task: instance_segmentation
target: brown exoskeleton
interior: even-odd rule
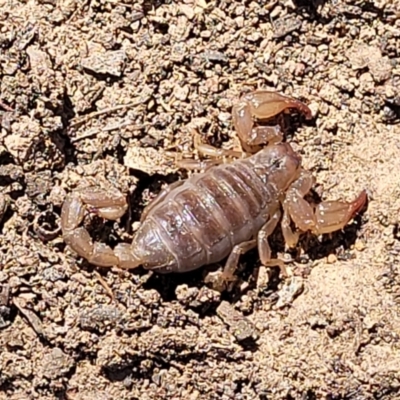
[[[268,239],[280,221],[286,245],[291,248],[297,245],[300,233],[309,231],[317,235],[341,230],[365,205],[367,198],[365,190],[352,202],[334,201],[323,202],[317,205],[309,204],[304,198],[315,183],[313,176],[302,168],[300,157],[289,144],[282,142],[282,133],[278,127],[255,125],[253,120],[267,120],[281,113],[295,109],[301,112],[308,119],[312,118],[310,109],[300,101],[273,92],[257,91],[246,95],[233,108],[233,122],[243,146],[248,149],[252,147],[268,143],[267,147],[248,157],[210,167],[205,172],[192,175],[189,179],[179,181],[168,187],[144,210],[140,227],[134,236],[132,244],[122,243],[112,249],[104,244],[92,241],[86,229],[80,226],[87,208],[106,219],[116,220],[124,214],[127,208],[126,198],[120,192],[94,188],[76,191],[68,195],[62,209],[62,229],[65,242],[82,257],[95,265],[107,267],[135,268],[139,266],[162,273],[191,271],[205,265],[219,262],[228,257],[221,275],[222,282],[232,281],[240,255],[257,246],[261,261],[265,265],[282,265],[280,260],[272,259]],[[223,155],[233,155],[230,151],[215,149],[204,145],[198,149],[208,154]],[[296,229],[292,229],[292,220]]]

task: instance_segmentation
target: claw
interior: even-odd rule
[[[305,118],[309,120],[312,118],[312,113],[308,106],[296,99],[274,92],[264,90],[260,90],[246,95],[242,98],[249,103],[250,109],[253,116],[258,119],[263,120],[269,119],[288,109],[295,109],[304,114]]]
[[[280,94],[275,92],[262,90],[244,95],[240,101],[232,107],[232,111],[233,123],[238,135],[244,146],[254,146],[274,142],[278,142],[282,140],[283,136],[279,126],[271,127],[260,126],[255,128],[253,118],[264,121],[270,119],[287,110],[296,109],[304,115],[306,119],[311,119],[312,115],[311,111],[307,105],[297,100]]]
[[[336,201],[331,201],[323,202],[314,207],[303,198],[309,193],[315,181],[312,175],[308,172],[302,171],[301,175],[291,186],[287,192],[286,197],[283,203],[284,215],[282,222],[282,231],[285,238],[286,245],[292,249],[297,243],[300,232],[310,232],[316,235],[330,233],[341,230],[362,210],[367,201],[367,194],[365,190],[361,192],[357,198],[352,202]],[[293,231],[290,225],[290,221],[293,221],[298,231]]]
[[[332,232],[343,229],[351,219],[355,217],[363,208],[367,201],[367,194],[364,189],[355,200],[351,202],[331,201],[321,203],[317,206],[315,211],[316,225],[314,231],[315,234],[323,234]]]

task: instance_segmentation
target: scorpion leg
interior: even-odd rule
[[[273,233],[279,222],[282,214],[279,209],[265,224],[260,230],[257,237],[257,242],[258,250],[261,262],[265,266],[269,267],[277,266],[279,267],[282,275],[288,276],[287,270],[283,261],[277,258],[271,258],[271,249],[268,240],[272,233]]]
[[[224,268],[221,275],[221,280],[226,282],[235,281],[234,274],[237,268],[240,256],[246,253],[257,246],[257,241],[253,239],[254,240],[247,241],[234,246],[227,260]]]
[[[199,134],[193,127],[191,131],[194,137],[194,148],[198,151],[199,155],[209,157],[213,160],[194,160],[190,159],[186,160],[181,160],[177,162],[178,166],[181,168],[189,170],[206,170],[214,166],[227,162],[226,158],[231,159],[240,158],[243,156],[243,152],[225,149],[218,148],[211,145],[207,144],[201,142],[201,138]]]
[[[214,272],[209,273],[205,279],[205,283],[211,283],[214,289],[219,291],[223,291],[229,288],[230,284],[236,280],[234,275],[237,268],[240,256],[244,254],[257,246],[257,240],[253,240],[247,241],[234,246],[230,254],[222,271],[221,270]]]
[[[284,216],[282,223],[282,229],[287,247],[295,247],[299,237],[299,232],[293,232],[290,227],[290,220],[293,221],[297,229],[301,232],[305,232],[309,231],[316,235],[331,233],[343,229],[348,223],[364,206],[367,200],[367,196],[366,191],[362,191],[356,199],[352,202],[338,201],[327,201],[314,206],[307,202],[304,197],[310,190],[315,181],[309,172],[302,171],[301,175],[290,187],[283,202]]]
[[[281,217],[281,213],[279,209],[259,231],[256,239],[247,241],[234,246],[227,260],[223,271],[219,271],[209,274],[208,281],[212,281],[218,285],[217,288],[227,288],[230,282],[235,281],[235,274],[239,261],[240,256],[246,253],[257,246],[261,261],[264,266],[278,266],[280,269],[283,275],[287,276],[286,268],[282,260],[271,258],[271,251],[268,239],[275,229]]]
[[[223,160],[200,160],[184,159],[186,160],[181,160],[177,162],[178,167],[183,169],[190,170],[198,170],[205,171],[212,167],[220,164],[224,162]]]
[[[257,235],[257,239],[247,241],[234,246],[227,260],[223,271],[217,271],[214,275],[210,274],[209,277],[212,277],[213,282],[217,283],[219,288],[227,288],[230,282],[235,281],[235,274],[239,261],[240,256],[246,253],[252,249],[258,247],[261,263],[265,266],[278,266],[284,276],[287,276],[286,268],[283,261],[279,259],[275,259],[271,258],[271,250],[268,241],[269,236],[273,233],[281,217],[281,212],[278,210],[260,230]]]
[[[231,158],[238,158],[242,157],[242,152],[237,151],[218,148],[215,147],[207,144],[198,144],[197,147],[198,152],[202,155],[211,157],[216,158],[230,157]]]
[[[114,220],[120,218],[125,212],[127,208],[126,198],[119,191],[94,188],[88,188],[84,190],[79,190],[67,196],[62,208],[61,215],[61,224],[64,240],[78,255],[86,259],[93,264],[106,267],[120,264],[119,259],[112,249],[104,244],[93,242],[89,234],[85,228],[79,226],[82,222],[84,217],[86,208],[104,218]]]
[[[225,163],[227,162],[226,158],[230,159],[242,157],[242,153],[237,151],[217,148],[207,144],[198,144],[196,147],[199,153],[203,156],[211,157],[214,159],[202,160],[194,160],[190,159],[177,161],[177,165],[181,168],[189,170],[203,170],[205,171],[214,166]]]
[[[284,204],[283,209],[284,207],[283,218],[282,216],[281,226],[282,232],[286,246],[289,248],[293,248],[297,245],[300,235],[299,231],[294,231],[291,226],[291,219],[287,204]]]
[[[200,134],[196,131],[193,132],[194,138],[194,146],[201,156],[205,156],[210,157],[217,160],[213,162],[222,163],[225,161],[221,159],[225,157],[230,158],[239,158],[242,156],[242,152],[237,151],[218,148],[208,144],[202,143]]]
[[[312,119],[312,113],[308,106],[298,100],[283,95],[278,93],[264,90],[260,90],[244,95],[240,101],[232,107],[232,112],[233,124],[244,147],[266,144],[273,142],[280,142],[283,138],[283,134],[279,126],[266,126],[254,127],[254,123],[253,118],[260,120],[268,120],[287,110],[296,109],[305,115],[306,119]]]
[[[202,160],[190,160],[192,159],[178,161],[178,166],[185,169],[190,170],[203,170],[205,171],[214,166],[229,162],[231,162],[226,159],[232,160],[235,158],[239,158],[243,156],[242,152],[231,150],[217,148],[207,144],[198,144],[196,147],[199,153],[203,156],[208,156],[214,159]]]

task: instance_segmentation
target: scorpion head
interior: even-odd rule
[[[254,168],[256,172],[263,180],[271,183],[282,190],[286,190],[294,180],[298,178],[301,168],[301,156],[295,152],[289,143],[279,143],[268,146],[255,155],[254,162]]]

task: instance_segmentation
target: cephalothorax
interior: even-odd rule
[[[300,101],[273,92],[257,91],[243,97],[233,108],[233,121],[243,146],[248,152],[252,147],[264,144],[269,144],[254,155],[228,163],[213,166],[202,173],[194,174],[187,180],[179,181],[163,190],[159,195],[143,212],[140,227],[134,236],[132,244],[119,244],[113,249],[101,243],[93,242],[85,228],[80,226],[87,208],[104,218],[114,220],[120,218],[127,209],[126,197],[118,191],[93,188],[78,190],[68,195],[63,207],[61,220],[64,240],[73,250],[93,264],[106,267],[134,268],[139,266],[162,273],[173,272],[187,272],[208,264],[219,262],[228,257],[220,278],[224,281],[231,281],[240,255],[257,246],[263,265],[282,265],[280,260],[272,259],[268,239],[280,221],[285,242],[288,247],[296,246],[300,233],[309,231],[317,235],[341,230],[359,212],[366,202],[367,196],[365,190],[352,202],[333,201],[312,205],[304,199],[315,183],[313,176],[301,168],[301,158],[288,143],[282,143],[282,134],[278,126],[257,126],[252,119],[267,120],[285,111],[296,109],[310,119],[311,110]],[[225,151],[208,146],[199,146],[199,150],[208,154],[223,155]],[[227,156],[233,152],[226,151]]]

